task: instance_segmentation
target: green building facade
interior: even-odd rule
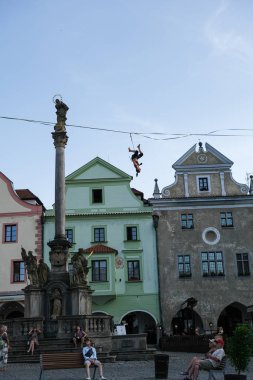
[[[80,249],[88,261],[89,270],[88,277],[90,286],[93,291],[92,296],[92,312],[98,314],[112,314],[115,325],[126,322],[126,329],[128,333],[148,333],[148,342],[154,343],[157,326],[160,322],[159,309],[156,251],[156,238],[152,215],[152,208],[144,198],[142,193],[130,187],[132,177],[100,158],[97,157],[66,177],[66,235],[72,244],[70,251],[70,257]],[[49,248],[46,243],[54,238],[55,215],[54,209],[46,211],[44,229],[44,259],[49,265]],[[72,269],[69,263],[69,269],[70,275]]]

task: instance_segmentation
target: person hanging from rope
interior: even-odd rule
[[[139,167],[143,164],[138,162],[139,158],[141,158],[143,155],[143,153],[140,148],[140,144],[137,146],[138,150],[133,150],[130,148],[128,148],[129,153],[130,152],[133,152],[133,156],[132,154],[131,159],[135,168],[136,172],[136,177],[141,172],[141,168]]]

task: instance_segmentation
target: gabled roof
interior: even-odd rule
[[[97,244],[99,245],[92,246],[88,248],[83,250],[84,253],[89,253],[87,254],[94,253],[113,253],[117,254],[118,252],[118,251],[110,247],[101,244]]]
[[[205,142],[205,150],[202,149],[198,151],[196,149],[196,144],[190,148],[187,152],[176,161],[172,166],[175,170],[179,170],[183,171],[185,169],[189,170],[190,169],[196,169],[201,168],[203,169],[224,168],[230,169],[233,164],[233,162],[224,155],[209,144]],[[207,156],[209,155],[215,158],[217,162],[215,164],[214,162],[210,164],[208,159],[205,164],[205,162],[198,162],[195,157],[199,155]],[[196,163],[189,163],[191,156],[195,158]]]
[[[85,176],[85,172],[87,172],[93,168],[97,166],[100,166],[100,168],[104,168],[104,177],[106,179],[123,180],[121,179],[130,181],[132,180],[132,176],[131,176],[104,160],[99,157],[96,157],[66,177],[66,182],[68,182],[74,180],[86,180]],[[87,178],[88,181],[92,178]],[[103,177],[100,177],[100,179],[103,179]]]

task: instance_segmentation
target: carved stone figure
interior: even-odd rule
[[[56,98],[55,103],[55,108],[58,110],[56,111],[57,117],[57,123],[55,126],[55,131],[60,132],[64,132],[66,131],[65,127],[65,123],[67,119],[66,116],[68,109],[69,109],[67,105],[60,100]]]
[[[38,273],[39,283],[43,286],[48,280],[50,270],[47,264],[45,263],[44,263],[43,259],[40,259],[39,261],[38,270],[37,268]]]
[[[87,277],[90,267],[88,267],[88,262],[84,255],[83,250],[79,248],[79,251],[73,255],[72,259],[71,260],[73,267],[73,284],[80,285],[87,285],[88,281]]]
[[[37,268],[37,261],[36,256],[33,256],[32,251],[28,251],[28,255],[23,247],[21,249],[21,255],[23,260],[25,264],[26,269],[28,274],[28,278],[31,286],[37,287],[39,286],[39,282]]]
[[[54,289],[51,299],[52,303],[52,315],[51,315],[54,319],[62,314],[62,299],[61,292],[58,290],[60,289]]]

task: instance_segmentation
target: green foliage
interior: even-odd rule
[[[253,349],[253,333],[250,326],[247,324],[238,324],[235,329],[232,336],[228,338],[226,348],[226,352],[232,365],[239,375],[243,371],[247,370],[249,364]]]

